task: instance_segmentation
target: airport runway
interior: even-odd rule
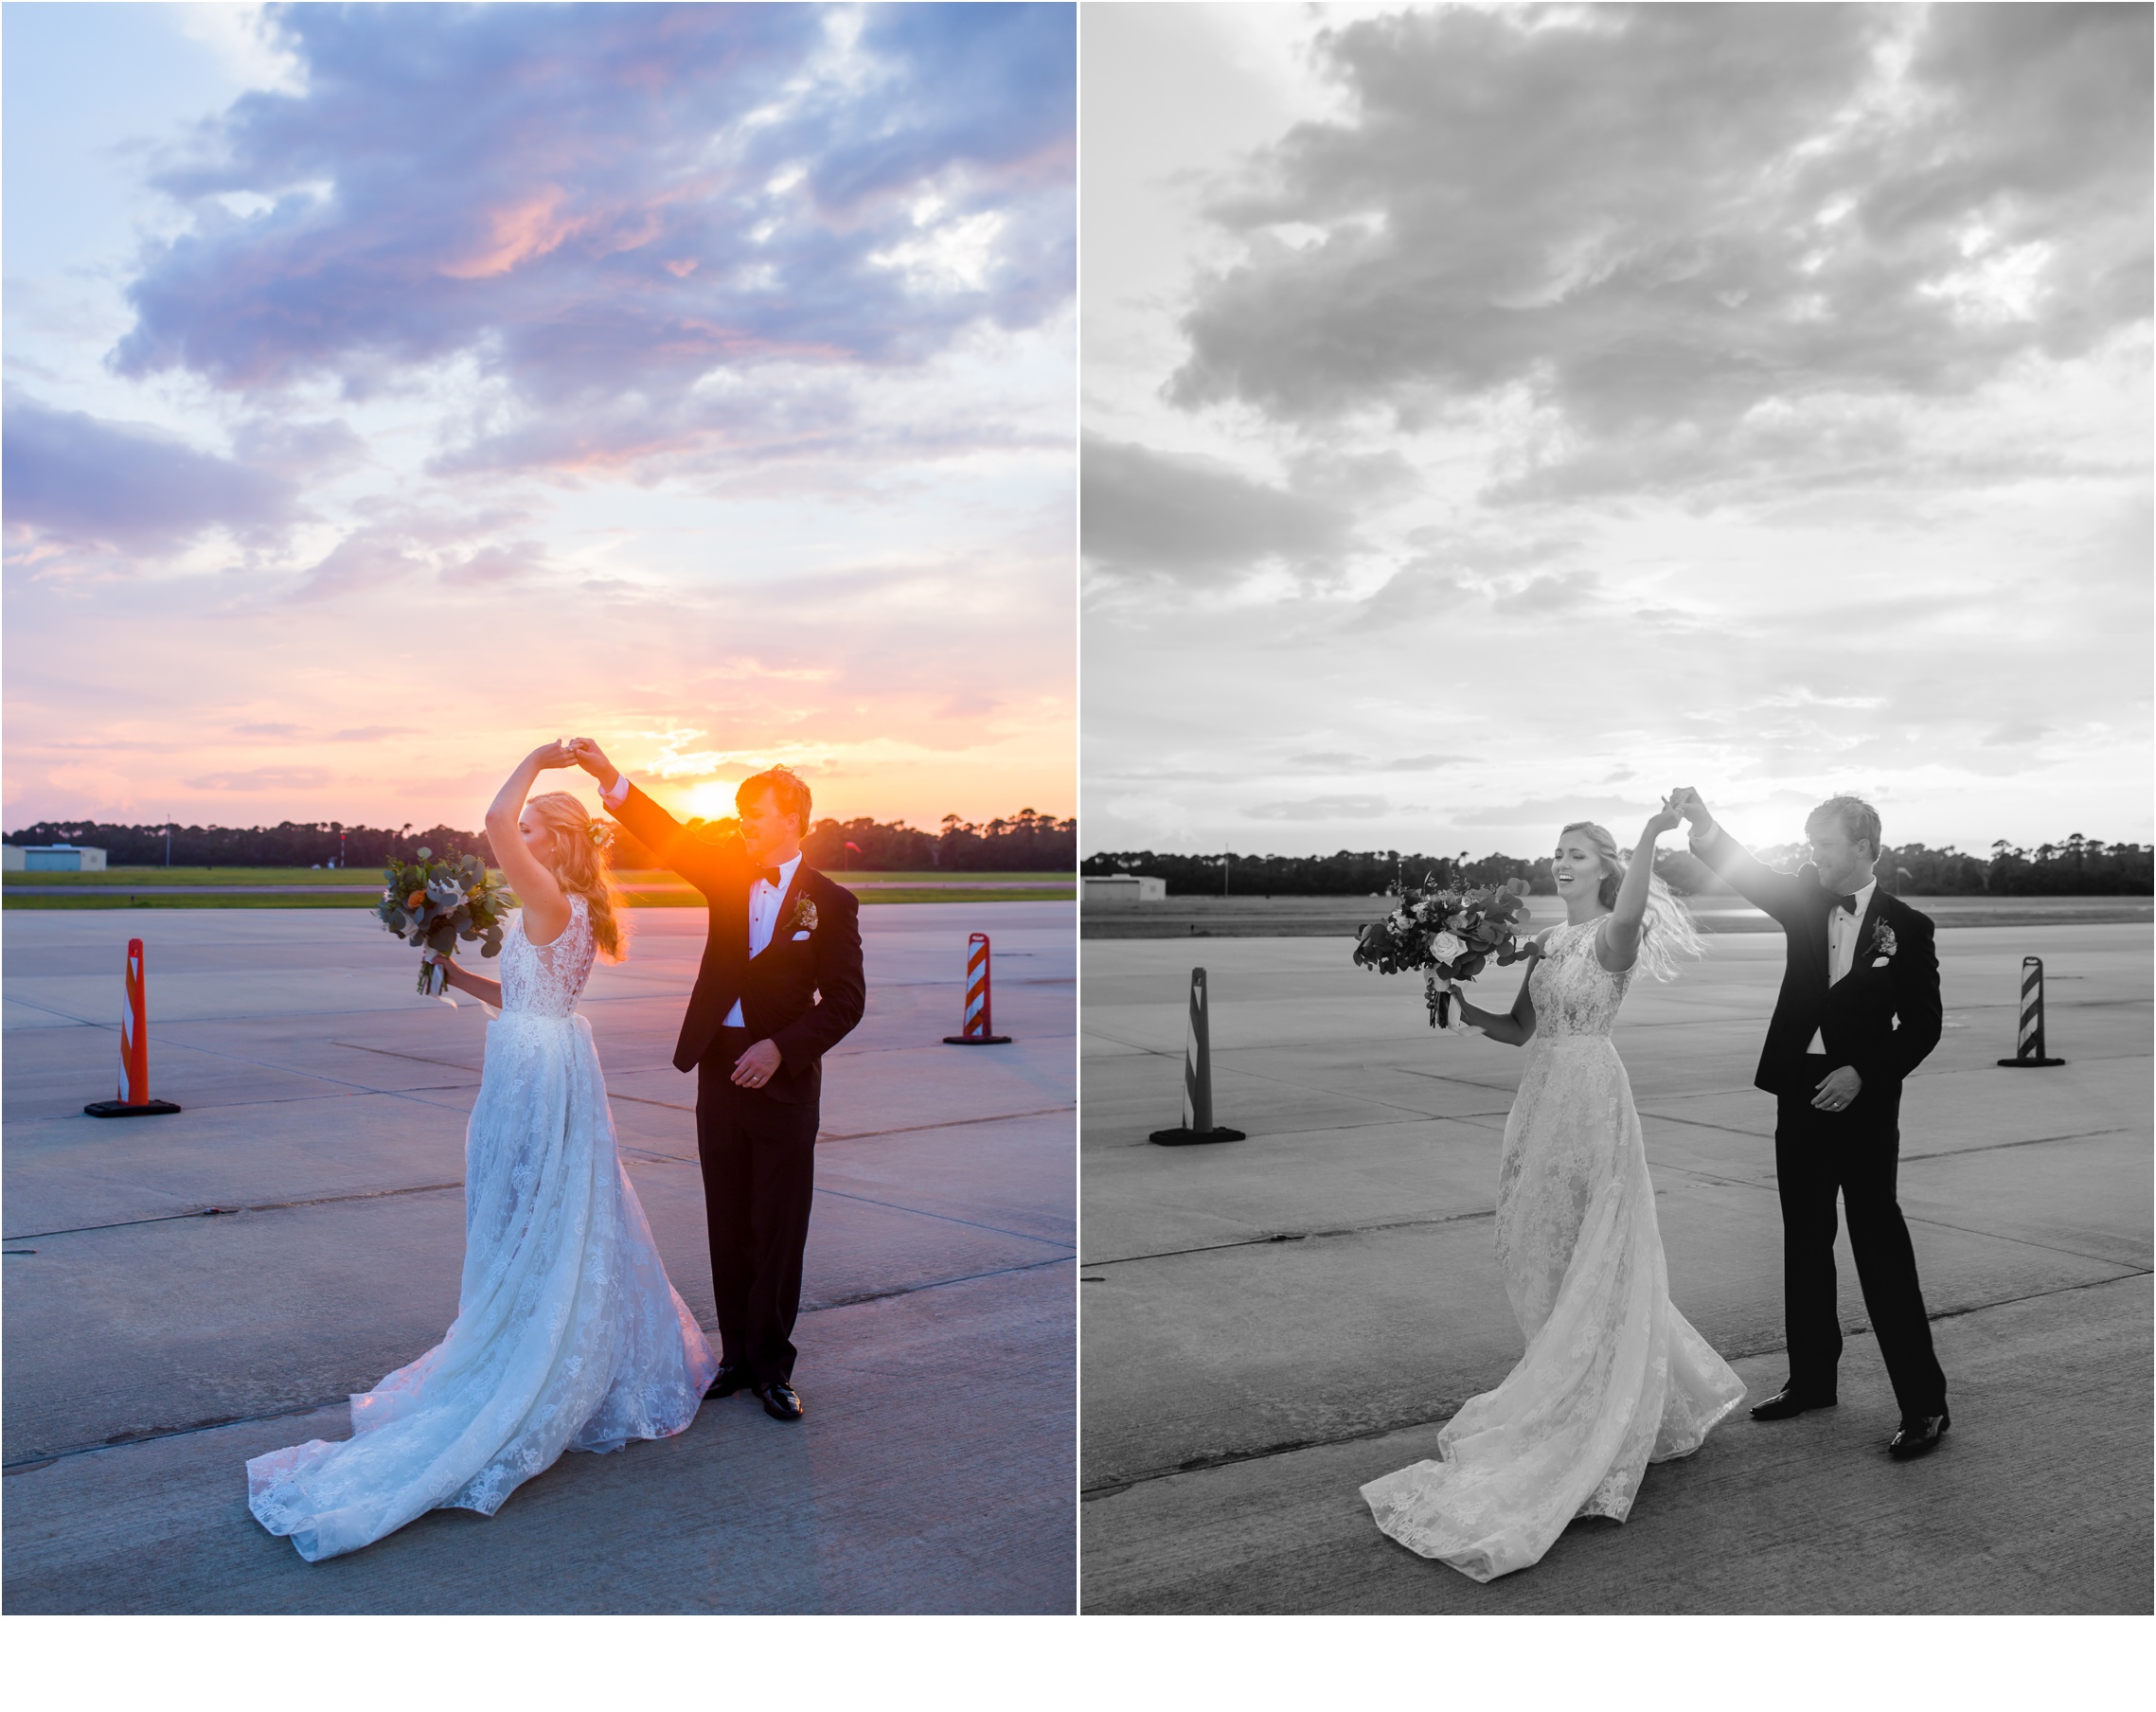
[[[569,1453],[490,1518],[439,1510],[354,1556],[310,1566],[247,1512],[243,1461],[276,1446],[348,1432],[343,1400],[433,1345],[454,1314],[462,1243],[462,1137],[483,1052],[484,1013],[415,996],[416,955],[359,912],[19,913],[5,917],[5,1606],[20,1612],[1068,1612],[1074,1603],[1074,906],[1010,902],[866,908],[867,1018],[829,1059],[796,1380],[809,1412],[798,1427],[774,1422],[746,1396],[707,1403],[686,1434],[601,1457]],[[702,910],[642,910],[631,960],[597,970],[584,1002],[607,1073],[623,1152],[675,1285],[707,1330],[714,1324],[693,1134],[693,1083],[668,1061],[704,930]],[[185,1107],[178,1116],[96,1121],[80,1108],[114,1092],[122,952],[131,933],[148,938],[152,1091]],[[954,1048],[968,931],[994,935],[996,1021],[1010,1047]]]
[[[1942,932],[1946,1034],[1905,1095],[1900,1181],[1955,1420],[1938,1453],[1902,1466],[1882,1453],[1898,1419],[1844,1242],[1842,1406],[1773,1427],[1733,1417],[1693,1458],[1651,1468],[1629,1522],[1575,1524],[1539,1565],[1483,1587],[1380,1536],[1356,1489],[1434,1453],[1437,1430],[1465,1399],[1497,1383],[1521,1352],[1491,1250],[1497,1153],[1520,1059],[1510,1047],[1427,1029],[1417,981],[1353,969],[1343,939],[1087,940],[1084,948],[1082,1602],[1088,1612],[2148,1612],[2150,1608],[2150,935],[2145,926],[2060,923]],[[1674,1301],[1762,1397],[1784,1377],[1771,1101],[1749,1085],[1783,961],[1778,936],[1730,935],[1674,987],[1635,986],[1616,1035],[1643,1115]],[[1243,1143],[1176,1149],[1149,1146],[1147,1132],[1179,1121],[1186,976],[1194,962],[1209,970],[1218,1121],[1250,1132]],[[2007,1070],[2021,956],[2047,960],[2052,1070]],[[1500,1008],[1515,988],[1508,974],[1484,983]]]

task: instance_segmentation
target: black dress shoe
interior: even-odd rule
[[[758,1387],[757,1394],[767,1414],[779,1420],[800,1420],[804,1412],[800,1398],[788,1382],[779,1380],[768,1382]]]
[[[1936,1416],[1905,1417],[1888,1447],[1890,1455],[1898,1459],[1907,1459],[1926,1453],[1935,1447],[1951,1424],[1950,1416],[1944,1410]]]
[[[727,1398],[745,1388],[753,1388],[753,1382],[748,1374],[739,1366],[722,1364],[704,1394],[706,1399]]]
[[[1807,1411],[1836,1406],[1837,1399],[1832,1396],[1821,1397],[1797,1391],[1791,1386],[1786,1384],[1781,1390],[1753,1407],[1749,1413],[1755,1420],[1770,1421],[1791,1418]]]

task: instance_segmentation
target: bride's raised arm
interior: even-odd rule
[[[1631,968],[1637,956],[1652,875],[1656,843],[1661,833],[1680,824],[1682,817],[1667,802],[1646,824],[1632,852],[1610,917],[1606,918],[1597,936],[1597,957],[1604,969],[1616,974]]]
[[[541,746],[519,762],[486,812],[485,826],[495,859],[523,908],[525,936],[535,945],[549,944],[569,924],[569,902],[554,874],[526,846],[519,821],[532,784],[542,771],[574,765],[577,758],[559,741]]]

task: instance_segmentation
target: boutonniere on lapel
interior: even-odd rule
[[[794,929],[812,934],[816,929],[818,921],[816,907],[813,900],[805,895],[798,899],[786,926],[790,931]]]
[[[1898,943],[1893,929],[1883,920],[1876,923],[1870,940],[1869,954],[1880,962],[1892,958],[1898,951]]]

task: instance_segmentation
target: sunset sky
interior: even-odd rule
[[[723,813],[740,776],[783,760],[811,781],[819,812],[913,821],[1075,810],[1075,26],[1069,7],[272,8],[9,5],[5,8],[5,825],[62,817],[253,825],[285,819],[473,826],[516,758],[556,735],[589,734],[679,809]]]
[[[1084,848],[1305,853],[1349,847],[1538,854],[1567,818],[1600,818],[1629,845],[1663,790],[1691,783],[1752,843],[1797,839],[1806,809],[1840,789],[1872,796],[1890,844],[2156,838],[2150,793],[2150,8],[1089,8],[1083,35]]]

